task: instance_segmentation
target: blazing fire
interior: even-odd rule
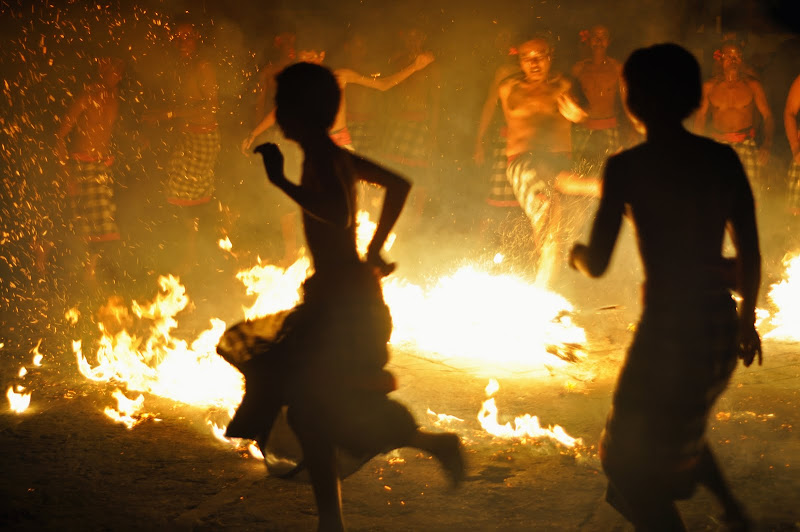
[[[225,323],[217,319],[210,320],[210,328],[202,332],[191,344],[171,336],[171,331],[177,326],[176,315],[185,308],[189,301],[184,288],[176,277],[159,277],[160,292],[152,302],[142,305],[134,301],[132,307],[136,320],[128,314],[128,309],[115,300],[110,302],[99,313],[105,318],[98,324],[102,335],[93,358],[97,362],[93,366],[83,354],[81,341],[73,342],[73,347],[81,373],[88,379],[99,382],[123,383],[130,392],[144,392],[192,405],[232,410],[239,402],[243,393],[243,380],[239,373],[216,354],[216,345],[225,329]],[[117,414],[109,414],[112,418],[130,416],[134,411],[118,396]],[[148,323],[150,327],[140,336],[129,332],[128,328],[134,325]]]
[[[800,330],[797,325],[800,321],[800,252],[786,257],[783,262],[785,270],[782,280],[769,287],[768,298],[777,311],[769,316],[769,322],[774,328],[764,335],[764,338],[769,338],[787,341],[795,341],[800,340]]]
[[[384,293],[395,323],[392,344],[434,358],[446,358],[448,363],[476,374],[494,376],[507,372],[542,373],[584,359],[585,332],[571,322],[572,306],[560,296],[515,277],[488,273],[470,265],[423,288],[398,278],[384,282]],[[227,325],[222,320],[210,319],[210,327],[190,342],[173,337],[178,315],[189,305],[189,297],[177,277],[159,277],[159,291],[154,300],[146,303],[132,302],[129,309],[120,298],[111,298],[98,312],[100,338],[87,359],[80,341],[72,344],[81,374],[94,382],[112,382],[123,388],[112,393],[117,405],[105,409],[106,416],[130,428],[156,416],[145,411],[145,393],[232,415],[243,394],[243,378],[214,351]],[[260,263],[235,275],[244,284],[247,295],[256,298],[252,305],[242,307],[244,318],[250,320],[294,307],[300,299],[300,286],[311,270],[309,258],[303,257],[287,268]],[[492,393],[477,416],[484,430],[496,437],[521,439],[550,438],[570,448],[581,442],[567,435],[561,427],[542,428],[534,415],[517,418],[515,426],[499,424]],[[362,211],[358,217],[358,248],[364,251],[376,227]],[[225,422],[207,421],[216,438],[229,442],[224,436]],[[446,414],[436,414],[438,423],[460,420]],[[76,311],[68,311],[67,320],[73,323],[80,318]],[[220,249],[231,250],[230,240],[220,240]]]
[[[495,275],[470,267],[464,267],[451,276],[443,277],[429,291],[397,279],[384,284],[385,298],[392,311],[395,328],[392,338],[393,345],[408,344],[418,350],[457,361],[461,366],[470,365],[480,373],[506,371],[527,371],[562,366],[586,356],[578,347],[586,342],[584,331],[571,322],[572,305],[559,295],[509,275]]]

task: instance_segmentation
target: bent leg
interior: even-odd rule
[[[733,494],[709,446],[706,444],[702,450],[698,467],[698,480],[710,490],[723,506],[725,523],[732,530],[750,530],[752,525],[743,507]]]
[[[309,473],[318,513],[319,521],[318,530],[326,532],[339,532],[345,530],[343,521],[341,495],[341,485],[335,453],[335,446],[309,422],[312,418],[296,412],[290,406],[289,413],[289,423],[297,436],[302,449],[305,465]]]
[[[428,452],[437,458],[448,477],[453,487],[457,487],[464,478],[465,474],[465,464],[460,437],[454,433],[432,433],[417,429],[408,445]]]

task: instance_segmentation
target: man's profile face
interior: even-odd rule
[[[193,55],[197,49],[199,38],[199,34],[191,24],[181,24],[176,27],[172,37],[180,53],[184,57],[189,57]]]
[[[604,51],[608,48],[610,41],[610,33],[608,29],[603,26],[595,26],[590,30],[589,43],[590,46],[593,51]]]
[[[298,62],[304,62],[311,63],[319,65],[323,63],[325,56],[325,51],[313,50],[300,50],[298,54]]]
[[[722,59],[721,59],[723,71],[738,71],[742,63],[742,53],[740,49],[734,46],[725,46],[722,50]]]
[[[545,41],[537,39],[523,43],[519,49],[519,55],[520,67],[528,81],[543,81],[547,79],[551,64],[551,54],[549,46]]]

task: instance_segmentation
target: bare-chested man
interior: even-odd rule
[[[800,111],[800,76],[798,76],[791,85],[787,98],[784,111],[784,125],[785,131],[792,153],[792,160],[789,171],[788,178],[788,196],[790,212],[795,216],[800,215],[800,130],[798,129],[797,116]]]
[[[723,45],[718,56],[722,66],[722,73],[703,84],[703,98],[699,109],[695,117],[695,129],[699,134],[706,130],[707,114],[711,114],[711,127],[710,136],[716,140],[730,145],[735,149],[743,164],[754,189],[758,192],[764,186],[760,179],[760,167],[767,163],[773,138],[774,122],[761,83],[742,72],[742,49],[737,43],[729,42]],[[756,110],[760,114],[763,124],[763,143],[759,148],[756,143]]]
[[[405,80],[412,74],[428,66],[434,59],[431,53],[423,53],[415,57],[412,63],[394,74],[384,77],[372,77],[366,76],[349,69],[338,69],[333,72],[343,93],[348,84],[355,84],[383,91],[390,89]],[[331,138],[338,146],[353,150],[352,141],[346,119],[347,114],[346,103],[343,98],[330,133]],[[242,150],[247,152],[259,135],[266,131],[276,123],[274,108],[251,132],[242,144]],[[320,46],[302,48],[298,54],[298,61],[321,65],[324,61],[326,53]]]
[[[196,245],[198,233],[210,242],[216,237],[217,214],[211,202],[215,187],[215,168],[221,146],[217,120],[218,100],[218,88],[214,66],[200,55],[201,34],[192,22],[180,21],[174,27],[171,37],[176,44],[180,57],[176,72],[177,79],[176,100],[165,110],[149,113],[145,118],[152,121],[171,122],[175,124],[179,137],[173,146],[167,169],[166,201],[175,207],[173,217],[177,224],[178,234],[171,237],[172,245],[184,246],[184,250],[178,250],[171,246],[170,260],[179,259],[183,263],[172,265],[184,269],[191,268],[197,259]]]
[[[508,162],[507,175],[520,205],[529,219],[533,228],[537,257],[537,279],[545,284],[560,256],[560,239],[558,234],[560,222],[559,194],[598,196],[599,192],[598,180],[582,178],[572,172],[571,149],[571,124],[583,121],[587,115],[569,95],[570,82],[560,76],[551,76],[552,48],[545,38],[536,38],[522,43],[518,48],[522,76],[509,78],[500,85],[499,95],[508,129],[506,151]]]
[[[258,88],[255,112],[257,122],[263,120],[272,108],[273,104],[275,88],[275,75],[296,60],[296,35],[290,31],[285,31],[275,35],[270,45],[266,48],[264,62],[258,73]]]
[[[610,32],[605,26],[597,25],[590,29],[587,37],[591,56],[575,64],[572,69],[572,76],[578,81],[581,90],[587,101],[586,110],[588,116],[586,120],[573,128],[573,153],[576,163],[584,174],[598,174],[606,158],[616,152],[621,147],[618,120],[620,95],[624,98],[623,86],[620,82],[621,64],[616,60],[608,56],[607,51],[610,41]]]
[[[388,96],[388,107],[386,111],[386,127],[379,156],[382,161],[398,171],[413,173],[416,179],[411,201],[415,216],[407,221],[418,224],[426,204],[432,199],[431,189],[436,185],[432,168],[436,148],[439,123],[441,90],[441,71],[435,63],[429,68],[415,74]],[[428,35],[422,28],[413,26],[403,30],[400,34],[402,49],[392,57],[389,63],[393,68],[415,61],[417,57],[429,55],[425,52]]]
[[[89,259],[86,265],[88,275],[93,278],[102,243],[121,239],[116,220],[116,204],[114,198],[114,183],[111,168],[114,162],[112,147],[112,133],[119,114],[119,83],[122,79],[123,63],[121,59],[101,58],[97,60],[98,70],[98,79],[84,90],[70,106],[56,135],[57,154],[61,164],[69,166],[67,189],[73,205],[75,230],[88,245]]]
[[[691,497],[698,483],[706,486],[722,502],[726,530],[749,530],[749,519],[722,475],[706,435],[707,420],[714,403],[728,383],[740,357],[746,366],[762,360],[761,343],[755,327],[755,310],[760,281],[761,259],[752,192],[740,161],[731,148],[687,132],[681,124],[699,104],[702,95],[699,64],[689,52],[675,44],[661,44],[633,52],[622,70],[628,89],[628,108],[646,125],[647,141],[610,158],[605,168],[603,191],[588,245],[575,244],[569,264],[593,278],[605,273],[626,213],[634,224],[645,273],[642,315],[615,388],[612,407],[599,446],[599,455],[608,479],[607,501],[632,522],[636,530],[686,530],[674,501]],[[721,253],[726,231],[730,231],[737,257],[727,260]],[[738,309],[731,290],[741,294]]]
[[[405,179],[334,144],[329,131],[340,109],[341,79],[320,65],[300,62],[285,69],[277,77],[276,118],[286,137],[299,143],[305,154],[300,184],[289,182],[283,171],[283,157],[275,144],[265,144],[255,148],[262,156],[269,180],[303,210],[303,225],[315,272],[303,284],[304,300],[285,321],[275,341],[258,341],[250,335],[258,321],[241,323],[223,335],[217,351],[246,375],[246,394],[227,431],[228,436],[266,439],[276,412],[284,404],[288,406],[288,420],[301,445],[317,505],[320,531],[343,531],[340,472],[336,459],[340,450],[363,459],[407,445],[429,452],[439,460],[454,485],[463,479],[465,471],[460,438],[456,433],[431,433],[420,429],[410,412],[387,394],[395,388],[394,377],[384,368],[389,359],[388,344],[392,326],[388,307],[384,303],[379,278],[395,269],[381,257],[381,250],[404,205],[411,186]],[[356,182],[363,179],[386,190],[377,228],[363,262],[356,249]]]

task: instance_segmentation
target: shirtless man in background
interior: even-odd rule
[[[589,29],[588,42],[592,56],[574,64],[571,74],[578,82],[587,102],[586,111],[588,115],[586,120],[573,128],[573,153],[582,173],[598,175],[606,158],[619,150],[620,140],[618,119],[619,109],[618,102],[624,102],[624,88],[620,82],[621,66],[617,60],[607,56],[607,50],[610,43],[610,31],[605,26],[597,25]]]
[[[405,80],[412,74],[427,67],[435,59],[431,53],[422,53],[417,55],[412,63],[394,74],[384,77],[372,77],[366,76],[349,69],[335,69],[334,74],[343,94],[348,84],[355,84],[383,91],[390,89]],[[330,131],[331,139],[339,146],[353,151],[352,140],[347,125],[347,115],[346,102],[343,98]],[[253,144],[256,138],[276,123],[274,108],[250,133],[242,144],[242,151],[247,152]],[[301,49],[298,54],[298,61],[320,65],[324,62],[326,51],[317,46]]]
[[[68,167],[67,192],[72,204],[74,230],[86,246],[89,256],[85,263],[87,277],[93,281],[98,260],[104,255],[103,249],[109,242],[121,240],[116,220],[116,203],[114,197],[114,182],[111,168],[115,160],[112,149],[112,133],[119,114],[119,84],[122,78],[123,60],[105,57],[97,59],[98,73],[97,80],[88,86],[70,106],[56,135],[56,153],[61,164]]]
[[[173,217],[178,224],[178,234],[171,238],[171,243],[186,246],[183,250],[173,250],[169,257],[176,258],[185,257],[185,263],[179,266],[184,269],[192,267],[198,256],[196,248],[198,233],[212,240],[216,237],[217,214],[211,202],[215,187],[215,168],[221,146],[216,114],[219,106],[216,74],[213,64],[199,55],[200,33],[191,22],[180,21],[175,26],[171,37],[177,46],[180,58],[177,70],[177,87],[175,100],[169,108],[148,114],[145,118],[152,121],[174,121],[179,137],[172,150],[167,170],[166,199],[169,204],[175,206]]]
[[[720,58],[723,73],[704,83],[701,105],[695,116],[695,130],[701,134],[706,130],[707,114],[710,113],[712,126],[710,136],[720,142],[730,145],[738,154],[754,189],[757,202],[759,197],[758,193],[763,187],[759,168],[767,163],[773,138],[774,122],[762,85],[755,79],[742,72],[742,49],[737,43],[729,42],[723,45],[716,56]],[[756,109],[763,120],[763,141],[760,147],[756,145]]]
[[[584,178],[572,172],[571,149],[571,124],[585,120],[586,114],[569,95],[570,82],[560,76],[551,76],[552,48],[545,38],[535,38],[522,43],[518,48],[522,76],[510,78],[501,83],[498,92],[508,129],[506,151],[508,160],[507,175],[519,203],[533,226],[537,282],[547,283],[560,255],[559,227],[561,219],[559,194],[599,196],[598,180]]]
[[[800,111],[800,75],[793,82],[788,93],[784,111],[784,126],[786,135],[791,149],[792,157],[788,175],[788,205],[790,213],[796,218],[800,213],[800,129],[798,131],[797,116]]]

